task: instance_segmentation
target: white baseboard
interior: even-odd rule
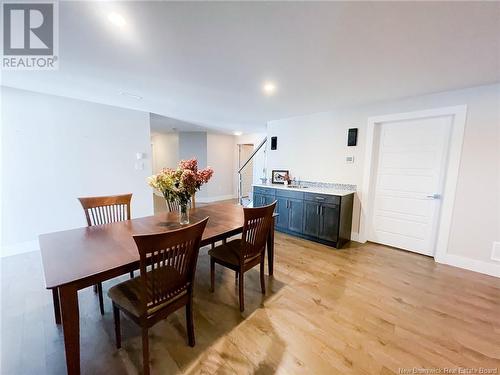
[[[40,249],[38,239],[33,241],[28,241],[14,244],[10,245],[6,245],[2,246],[2,250],[0,256],[1,257],[6,257],[34,251],[39,251]]]
[[[492,248],[491,259],[495,261],[499,261],[500,263],[500,241],[494,241],[493,244]]]
[[[234,195],[223,195],[223,196],[203,197],[196,197],[196,202],[203,203],[208,203],[225,200],[234,199],[237,197]]]
[[[445,254],[445,256],[440,258],[435,256],[434,258],[436,262],[449,265],[460,268],[465,269],[476,272],[481,273],[500,278],[500,262],[490,262],[478,260],[473,259],[457,255],[451,254]],[[356,242],[358,233],[351,232],[351,239]]]
[[[462,256],[451,254],[446,254],[441,258],[435,258],[436,262],[445,264],[481,273],[500,278],[500,262],[489,262],[467,258]]]

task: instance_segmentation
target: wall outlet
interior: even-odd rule
[[[346,163],[354,163],[354,156],[346,156]]]
[[[491,259],[496,261],[500,261],[500,242],[498,241],[494,241],[496,242],[493,242],[492,250]]]

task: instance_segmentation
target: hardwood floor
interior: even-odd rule
[[[216,290],[214,294],[209,293],[209,259],[206,248],[202,250],[197,268],[194,305],[196,348],[187,346],[184,313],[182,309],[153,328],[150,335],[151,369],[153,374],[193,373],[284,374],[381,374],[398,373],[400,368],[424,367],[429,368],[500,368],[500,279],[434,263],[430,258],[374,244],[353,244],[350,248],[339,251],[325,246],[277,233],[276,237],[274,278],[266,277],[267,295],[261,296],[258,267],[246,274],[245,297],[245,312],[241,315],[238,308],[238,294],[233,273],[222,267],[216,267]],[[65,366],[61,327],[54,325],[51,293],[45,289],[39,252],[35,252],[2,259],[2,351],[1,374],[65,374]],[[141,329],[122,317],[123,348],[115,350],[111,301],[105,297],[105,314],[102,318],[92,288],[80,292],[82,374],[136,374],[141,367]],[[116,279],[103,284],[105,290],[120,280]]]

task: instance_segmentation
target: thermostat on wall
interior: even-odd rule
[[[277,150],[277,138],[278,137],[275,136],[271,137],[271,150]]]
[[[356,146],[357,144],[357,140],[358,128],[350,128],[348,131],[348,146]]]

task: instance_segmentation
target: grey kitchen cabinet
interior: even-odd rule
[[[303,228],[303,220],[304,204],[303,200],[295,199],[290,198],[288,203],[289,207],[288,216],[288,229],[293,232],[301,233]]]
[[[303,192],[291,191],[280,189],[276,189],[276,199],[278,203],[278,207],[277,211],[278,215],[276,223],[277,230],[297,232],[301,234],[303,223]]]
[[[339,207],[340,206],[336,205],[325,204],[320,206],[320,221],[319,232],[318,237],[323,240],[334,242],[336,242],[338,237],[339,213]]]
[[[276,218],[276,228],[282,229],[286,229],[288,228],[289,218],[288,199],[283,197],[277,197],[277,206],[276,211],[278,215]]]
[[[274,195],[264,195],[264,204],[262,205],[269,205],[271,204],[276,200]]]
[[[305,201],[304,204],[303,227],[303,234],[310,236],[317,237],[319,236],[320,222],[320,218],[319,211],[321,207],[319,203],[309,201]]]
[[[254,193],[253,196],[253,206],[255,207],[259,207],[264,205],[264,197],[262,194]]]
[[[268,205],[274,202],[275,198],[274,196],[258,194],[255,194],[254,197],[254,207],[259,207]]]
[[[257,207],[269,204],[277,199],[277,207],[276,230],[340,248],[350,240],[353,202],[354,193],[339,195],[309,193],[304,191],[254,186],[254,206]]]
[[[277,204],[277,211],[278,215],[276,221],[276,228],[281,229],[288,231],[296,232],[301,233],[303,225],[303,201],[299,199],[288,198],[276,196]]]
[[[338,233],[338,222],[339,212],[338,205],[323,204],[312,201],[305,201],[304,228],[304,233],[311,236],[317,237],[322,240],[333,242],[337,241]]]
[[[253,197],[254,207],[259,207],[263,206],[268,205],[274,202],[275,198],[275,189],[267,188],[259,188],[255,187],[254,189],[254,193]]]

